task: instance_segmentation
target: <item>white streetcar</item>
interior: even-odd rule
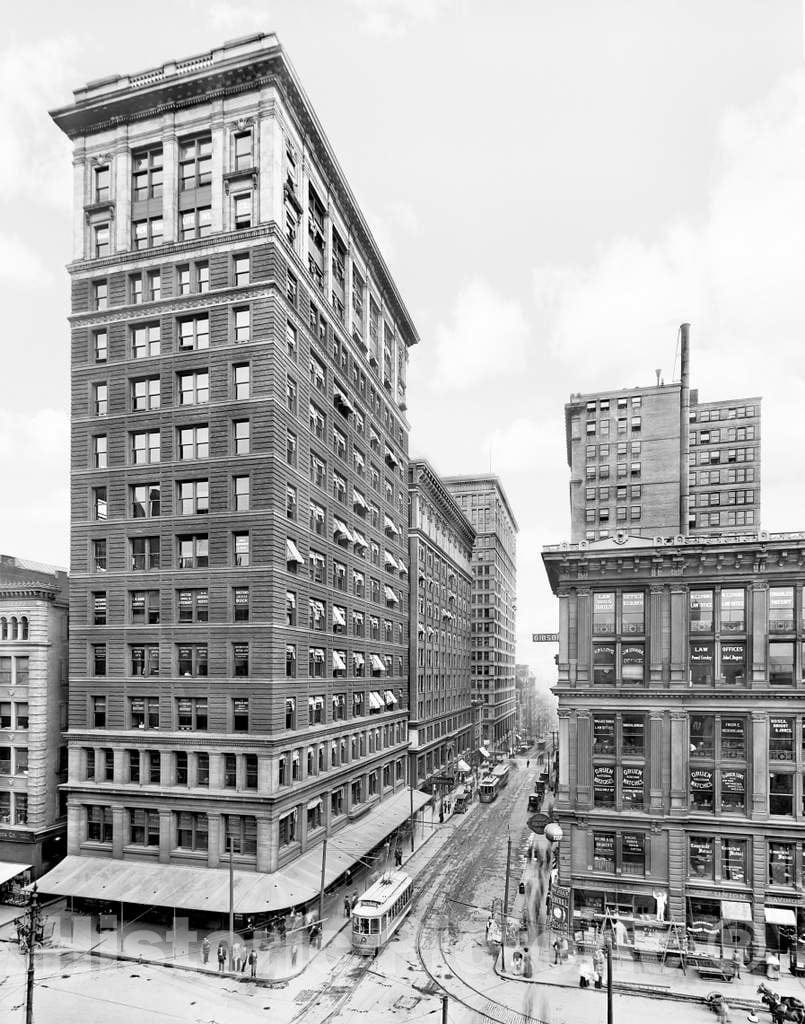
[[[386,873],[360,897],[352,913],[352,943],[354,951],[366,955],[374,955],[381,949],[401,924],[411,908],[413,888],[411,878],[403,871],[391,871]]]

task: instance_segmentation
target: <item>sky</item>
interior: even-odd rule
[[[400,288],[422,339],[411,355],[408,393],[412,453],[427,457],[442,475],[492,471],[499,475],[518,521],[518,661],[529,663],[550,684],[555,648],[531,643],[531,633],[557,629],[557,611],[541,564],[541,546],[567,539],[570,532],[563,407],[570,393],[653,383],[655,367],[672,379],[679,323],[692,322],[692,381],[702,400],[763,395],[764,529],[804,529],[805,474],[795,469],[805,436],[802,396],[805,382],[805,80],[802,0],[338,0],[140,0],[134,9],[108,0],[30,1],[5,10],[0,56],[0,134],[6,155],[0,163],[0,301],[5,312],[0,345],[0,551],[65,566],[68,556],[68,262],[71,252],[71,152],[46,112],[71,101],[73,88],[109,74],[139,71],[256,31],[276,32],[289,53]]]

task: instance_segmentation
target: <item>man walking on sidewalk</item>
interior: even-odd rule
[[[345,894],[344,899],[344,914],[345,918],[351,918],[351,902],[349,894]]]
[[[205,936],[202,941],[202,960],[204,965],[206,966],[208,962],[210,950],[210,944],[209,940],[207,936]]]
[[[222,940],[218,945],[217,949],[218,969],[220,973],[224,973],[224,966],[226,958],[226,948]]]
[[[258,959],[256,951],[252,948],[249,953],[248,959],[248,963],[250,970],[250,975],[251,979],[255,979]]]

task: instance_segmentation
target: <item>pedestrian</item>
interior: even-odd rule
[[[292,945],[291,954],[291,967],[295,968],[297,961],[298,949],[295,940]]]
[[[358,901],[358,894],[356,889],[352,895],[352,911],[354,914]]]
[[[398,846],[395,852],[395,864],[398,868],[402,866],[403,858],[402,850]]]
[[[532,964],[528,948],[526,946],[523,950],[523,976],[529,978],[532,976]]]
[[[531,760],[527,759],[526,766],[528,769],[530,766],[530,761]]]
[[[284,946],[286,944],[287,936],[287,929],[286,920],[284,916],[279,919],[278,926],[278,932],[281,944]]]
[[[246,930],[245,937],[247,941],[252,941],[254,937],[254,921],[252,917],[248,917]]]
[[[219,972],[223,973],[225,968],[224,968],[227,952],[224,944],[221,940],[217,948],[217,952],[218,968]]]
[[[733,950],[733,954],[732,958],[734,966],[734,976],[740,981],[741,977],[742,957],[740,948],[737,944]]]
[[[486,940],[488,941],[491,928],[493,923],[493,919],[491,913],[487,920],[485,930],[486,936]]]
[[[205,936],[202,941],[202,960],[204,965],[207,965],[209,958],[210,948],[210,944],[209,940],[207,936]]]
[[[557,937],[553,944],[554,953],[555,953],[554,965],[558,965],[559,961],[560,951],[560,941]]]
[[[250,970],[250,977],[255,980],[256,974],[258,958],[256,951],[252,948],[249,953],[248,959],[248,963]]]
[[[351,902],[349,894],[345,894],[344,899],[344,914],[345,918],[351,917]]]
[[[605,961],[604,953],[600,948],[596,948],[593,954],[593,964],[595,987],[600,989],[602,986],[602,980]]]

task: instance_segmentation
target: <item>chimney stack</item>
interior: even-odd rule
[[[689,506],[690,502],[689,487],[689,455],[690,447],[689,436],[690,404],[689,369],[689,341],[690,323],[683,323],[680,327],[681,361],[680,416],[680,501],[679,505],[680,535],[687,536],[689,532]]]

